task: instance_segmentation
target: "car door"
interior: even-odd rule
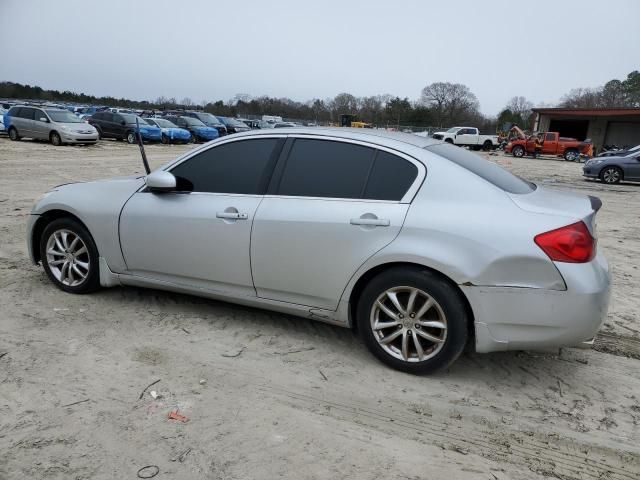
[[[477,142],[476,129],[472,128],[464,128],[457,133],[456,144],[465,145],[475,145]]]
[[[346,140],[307,138],[301,137],[289,140],[285,148],[286,158],[280,160],[268,193],[258,208],[253,227],[251,246],[251,258],[254,283],[259,297],[332,311],[336,309],[341,295],[349,279],[368,258],[393,241],[401,229],[412,193],[425,169],[419,163],[381,149]]]
[[[621,163],[622,163],[624,179],[631,180],[640,180],[640,153],[635,155],[631,155],[623,158]]]
[[[555,154],[557,150],[557,139],[556,134],[548,131],[545,135],[544,141],[542,147],[542,154]]]
[[[19,135],[23,137],[34,138],[34,131],[33,126],[35,113],[35,109],[31,107],[22,107],[16,117],[15,127],[18,129]]]
[[[33,131],[33,138],[42,139],[49,140],[50,123],[48,117],[43,110],[39,109],[34,109]]]
[[[133,195],[121,211],[120,236],[122,250],[129,273],[165,282],[238,296],[255,296],[250,263],[250,234],[255,212],[263,196],[277,158],[277,150],[284,142],[284,137],[234,140],[215,145],[190,157],[168,170],[177,177],[179,191],[166,193],[153,193],[144,189]]]

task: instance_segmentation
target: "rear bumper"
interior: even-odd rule
[[[555,263],[568,286],[565,291],[529,288],[461,286],[471,305],[475,317],[476,347],[477,352],[485,352],[511,350],[530,350],[577,346],[589,348],[583,343],[593,340],[606,317],[610,296],[610,277],[607,261],[599,254],[594,260],[585,264]]]

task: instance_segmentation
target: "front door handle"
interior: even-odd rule
[[[234,212],[217,212],[216,214],[216,218],[224,219],[241,220],[247,220],[248,218],[248,214],[244,213]]]
[[[353,218],[349,221],[351,225],[370,226],[379,226],[388,227],[390,224],[390,220],[386,219],[370,218],[364,218]]]

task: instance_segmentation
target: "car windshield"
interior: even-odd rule
[[[144,119],[135,115],[131,114],[121,114],[121,115],[124,119],[124,121],[128,124],[134,124],[136,123],[136,119],[138,119],[140,125],[149,125]]]
[[[200,120],[195,118],[189,117],[183,117],[188,125],[190,126],[194,126],[205,127],[206,125]]]
[[[235,119],[227,117],[225,117],[226,123],[232,126],[237,127],[247,127],[247,125]]]
[[[68,111],[58,110],[46,110],[46,112],[50,118],[53,122],[66,123],[83,123],[81,119],[77,116]]]
[[[158,126],[164,128],[177,128],[177,126],[168,120],[164,119],[155,118],[151,120]]]
[[[213,125],[221,125],[221,123],[218,119],[218,118],[213,115],[209,113],[201,113],[197,115],[199,119],[204,122]]]
[[[449,129],[445,132],[448,133],[454,133],[458,131],[462,127],[453,127]]]

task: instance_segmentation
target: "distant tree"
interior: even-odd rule
[[[186,107],[190,107],[194,104],[191,98],[189,97],[185,97],[181,100],[180,104]]]
[[[435,82],[423,88],[420,99],[422,105],[429,107],[434,112],[436,123],[440,126],[461,122],[465,119],[476,114],[479,109],[479,103],[476,97],[467,86],[460,84],[455,84],[447,82]]]

